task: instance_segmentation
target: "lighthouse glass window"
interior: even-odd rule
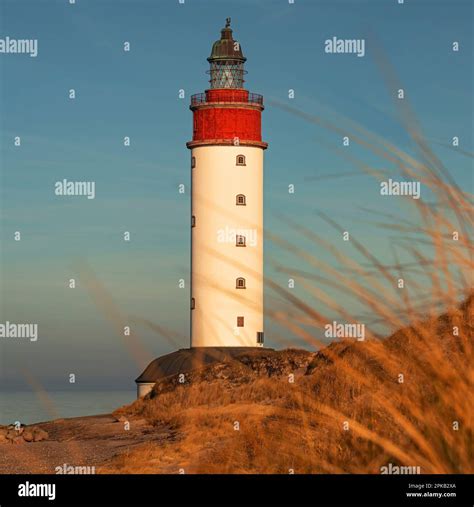
[[[242,62],[228,61],[222,62],[212,62],[210,71],[211,77],[211,88],[215,88],[219,89],[224,88],[243,88],[243,82],[244,68]]]

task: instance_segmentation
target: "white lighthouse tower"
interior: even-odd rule
[[[261,139],[261,113],[263,109],[263,97],[244,89],[244,57],[239,43],[233,39],[229,17],[219,39],[215,42],[208,60],[210,64],[210,88],[203,93],[192,96],[190,108],[193,112],[193,139],[186,145],[191,151],[192,194],[191,215],[191,347],[254,347],[263,346],[263,153],[267,146]]]
[[[210,58],[210,88],[203,93],[192,96],[190,108],[193,112],[193,138],[187,145],[191,152],[191,346],[154,359],[136,380],[138,398],[147,395],[158,381],[178,375],[184,375],[215,363],[246,356],[261,356],[274,353],[273,349],[263,348],[263,153],[267,146],[261,137],[261,113],[263,109],[263,97],[243,88],[245,58],[238,42],[233,39],[229,17],[220,39],[213,44]]]

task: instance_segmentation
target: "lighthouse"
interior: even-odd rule
[[[263,173],[264,151],[267,147],[261,136],[261,114],[264,108],[263,97],[244,88],[245,59],[239,42],[234,40],[229,17],[219,39],[214,43],[208,60],[209,64],[210,86],[206,91],[192,96],[190,108],[193,114],[193,138],[187,145],[191,153],[191,347],[263,347]]]
[[[187,144],[191,154],[191,208],[190,212],[191,240],[190,348],[180,349],[153,360],[136,380],[138,397],[146,396],[160,380],[177,376],[186,384],[189,372],[239,358],[270,355],[275,351],[264,347],[263,280],[263,157],[267,145],[261,138],[261,114],[263,110],[263,97],[244,89],[245,61],[240,44],[234,39],[229,17],[219,39],[214,43],[208,60],[209,64],[210,86],[205,92],[191,96],[190,108],[193,114],[193,136]]]

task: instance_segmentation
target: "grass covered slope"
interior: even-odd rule
[[[257,359],[245,354],[236,360],[213,365],[188,375],[182,384],[176,375],[158,383],[151,394],[116,413],[131,418],[143,418],[158,427],[170,427],[174,436],[161,446],[146,446],[110,461],[103,470],[118,473],[177,473],[181,469],[186,473],[335,473],[380,473],[381,467],[388,464],[420,467],[421,473],[467,473],[473,471],[472,384],[472,314],[474,298],[470,297],[459,307],[452,309],[440,317],[421,321],[400,330],[384,340],[346,341],[334,343],[315,354],[294,350],[277,351]]]

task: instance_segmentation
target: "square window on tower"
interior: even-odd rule
[[[241,235],[236,235],[236,246],[241,247],[245,247],[246,245],[246,240],[245,236]]]

